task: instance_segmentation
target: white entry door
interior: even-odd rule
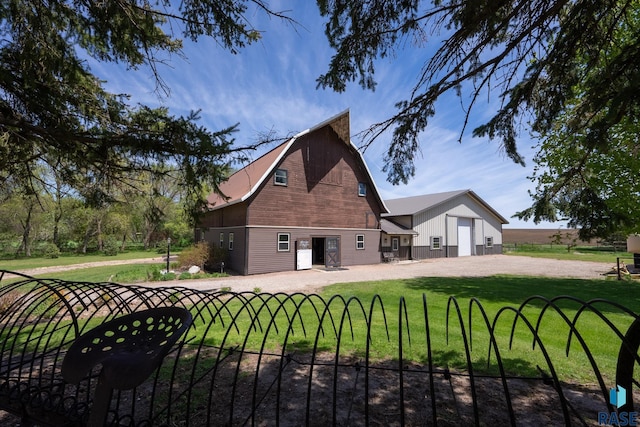
[[[471,247],[472,241],[471,236],[472,228],[471,223],[472,225],[471,219],[467,218],[458,218],[458,256],[469,256],[472,254]]]

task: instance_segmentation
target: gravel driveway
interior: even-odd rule
[[[313,293],[330,284],[402,278],[455,276],[462,277],[484,277],[498,274],[595,279],[604,279],[604,274],[610,271],[616,262],[607,263],[559,260],[518,256],[496,255],[433,259],[416,262],[385,263],[372,265],[354,266],[328,271],[321,269],[243,276],[235,276],[219,279],[161,282],[165,286],[185,286],[193,289],[214,291],[227,286],[234,292],[252,291],[256,288],[268,293],[283,292],[289,293],[296,292]]]
[[[413,261],[354,266],[328,271],[321,269],[263,274],[248,276],[231,276],[226,278],[214,279],[159,282],[155,282],[149,286],[182,286],[194,289],[212,291],[227,287],[235,292],[252,291],[258,287],[263,292],[299,292],[310,293],[317,292],[323,287],[331,284],[378,280],[423,277],[483,277],[500,274],[534,276],[581,278],[590,279],[603,279],[605,273],[610,272],[615,266],[615,259],[610,263],[560,260],[507,255],[486,255],[480,256],[432,259],[421,261]],[[110,265],[140,263],[155,263],[162,262],[161,258],[150,259],[96,262],[69,266],[40,268],[22,272],[29,275],[44,275],[48,273],[102,265]]]

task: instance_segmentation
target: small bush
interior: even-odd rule
[[[171,272],[169,272],[163,275],[162,275],[160,280],[162,281],[166,281],[175,280],[176,278],[176,274]]]
[[[215,244],[209,245],[209,257],[205,265],[206,270],[211,271],[220,271],[222,263],[227,263],[229,255],[227,248],[221,248]]]
[[[159,268],[157,267],[153,267],[152,269],[148,270],[147,271],[147,279],[150,281],[160,281],[162,277],[162,275]]]
[[[119,250],[119,243],[114,239],[108,239],[104,242],[103,247],[103,251],[104,255],[109,256],[114,256],[118,254]]]
[[[192,274],[188,272],[185,272],[181,273],[178,279],[181,280],[187,280],[192,278]]]
[[[55,259],[59,258],[60,254],[60,250],[56,244],[52,243],[48,243],[44,246],[43,251],[44,258]]]
[[[69,240],[63,245],[65,250],[73,251],[77,250],[80,246],[78,242],[71,240]]]
[[[189,267],[194,265],[203,268],[205,264],[209,259],[210,255],[210,251],[209,244],[205,242],[201,242],[193,246],[183,249],[178,256],[178,263],[180,267]]]

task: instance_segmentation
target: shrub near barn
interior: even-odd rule
[[[186,269],[194,265],[199,267],[203,270],[214,271],[219,271],[221,262],[223,263],[227,261],[228,254],[226,250],[215,245],[205,242],[201,242],[190,247],[183,249],[178,256],[178,260],[179,268]]]

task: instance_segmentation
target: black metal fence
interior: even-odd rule
[[[173,347],[157,370],[143,383],[130,390],[116,390],[111,397],[107,425],[276,425],[287,426],[310,425],[598,425],[619,413],[631,414],[637,397],[640,336],[640,316],[621,305],[601,300],[581,301],[568,295],[551,300],[534,296],[517,307],[505,307],[489,317],[479,300],[473,299],[463,308],[454,297],[447,302],[444,328],[436,327],[426,297],[410,307],[403,298],[391,307],[377,296],[368,301],[337,296],[204,292],[178,287],[125,286],[113,283],[85,283],[20,276],[17,281],[7,282],[8,272],[0,270],[0,409],[41,425],[84,425],[88,421],[100,372],[97,366],[78,385],[65,382],[60,370],[66,353],[77,337],[102,324],[123,315],[155,307],[176,306],[188,309],[194,319],[191,328]],[[593,374],[577,382],[571,371],[573,358]],[[615,337],[615,348],[601,348],[593,333]],[[563,331],[546,330],[549,317],[561,318]],[[621,387],[627,390],[623,406],[613,398]],[[617,363],[601,362],[603,353],[617,354]],[[516,342],[524,335],[528,344],[524,348]],[[560,341],[563,352],[554,351]]]

